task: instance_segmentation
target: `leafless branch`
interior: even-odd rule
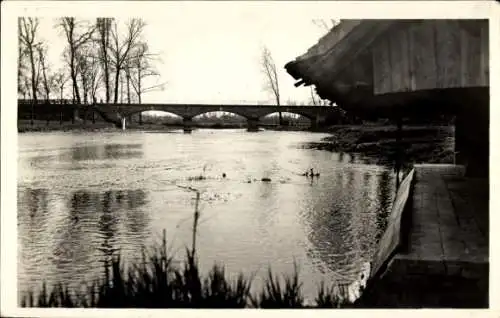
[[[38,69],[36,62],[36,48],[38,44],[36,41],[36,37],[39,24],[38,18],[22,17],[18,19],[19,29],[18,27],[18,33],[19,45],[23,47],[20,50],[20,59],[21,59],[25,53],[29,59],[30,66],[31,72],[31,90],[32,98],[36,104],[37,99],[38,83],[37,78],[38,80],[39,74],[37,73]],[[23,60],[19,60],[18,64],[21,66],[23,62]]]

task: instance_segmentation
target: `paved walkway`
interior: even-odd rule
[[[377,285],[367,293],[366,306],[387,307],[488,307],[489,255],[489,187],[487,179],[473,179],[464,177],[464,167],[452,165],[415,165],[415,176],[413,192],[409,203],[411,207],[408,211],[410,220],[409,233],[402,233],[408,237],[407,243],[389,264],[386,273],[373,285]]]
[[[483,275],[483,271],[488,263],[488,188],[486,180],[482,179],[476,180],[463,178],[464,168],[451,165],[416,165],[415,170],[415,183],[413,195],[413,208],[411,228],[409,239],[409,253],[398,255],[401,260],[418,260],[421,268],[408,268],[406,272],[418,271],[436,274],[470,276],[476,278]]]

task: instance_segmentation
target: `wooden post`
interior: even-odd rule
[[[397,120],[396,144],[396,157],[395,161],[396,179],[396,191],[398,191],[400,184],[400,172],[402,164],[402,155],[403,151],[402,146],[402,133],[403,121],[402,116],[403,115],[399,114]]]

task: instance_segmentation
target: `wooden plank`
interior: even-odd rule
[[[391,76],[391,92],[401,92],[408,91],[410,87],[409,68],[409,56],[407,33],[405,28],[405,24],[401,24],[391,32],[389,39],[390,54]]]
[[[432,21],[423,21],[419,22],[416,22],[414,26],[410,28],[410,38],[411,44],[410,57],[410,67],[411,71],[414,75],[414,85],[413,90],[423,90],[436,88],[437,84],[437,67],[435,52],[435,42],[434,25]]]
[[[377,41],[372,50],[373,60],[374,84],[374,94],[381,94],[386,93],[391,91],[392,84],[391,81],[391,73],[389,40],[387,36],[383,36]]]
[[[475,32],[478,26],[468,23],[468,28],[460,27],[461,51],[461,67],[462,71],[461,82],[461,87],[469,87],[480,86],[481,80],[481,42],[480,29]]]
[[[412,91],[416,90],[416,85],[415,70],[414,72],[415,67],[413,59],[414,53],[413,55],[414,47],[414,35],[416,31],[417,26],[414,24],[409,23],[407,30],[408,42],[408,53],[409,59],[408,57],[409,71],[409,87],[410,91]]]
[[[480,75],[480,79],[479,86],[489,86],[489,23],[487,19],[486,21],[481,23],[481,46]]]
[[[412,169],[402,183],[397,193],[389,219],[387,228],[380,241],[378,249],[372,261],[370,277],[378,275],[382,267],[389,262],[394,252],[400,245],[402,241],[401,232],[401,227],[402,215],[409,197],[414,174],[414,169]]]
[[[435,22],[436,38],[437,66],[437,88],[445,88],[460,87],[461,66],[460,59],[460,28],[456,20],[438,20]]]

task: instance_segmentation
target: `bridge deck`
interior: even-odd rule
[[[464,167],[452,165],[415,165],[415,182],[412,196],[411,225],[406,249],[395,255],[389,264],[386,273],[375,283],[375,287],[366,294],[362,306],[391,307],[488,307],[489,261],[489,199],[488,179],[472,179],[463,177]]]

